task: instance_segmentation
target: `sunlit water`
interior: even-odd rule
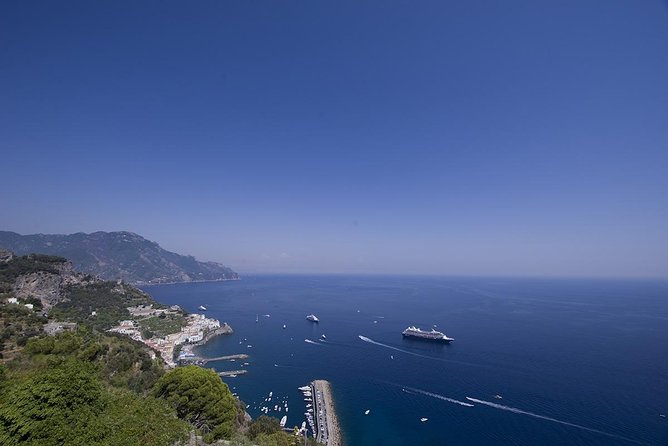
[[[260,415],[260,407],[288,403],[289,412],[270,411],[270,416],[288,416],[288,426],[301,425],[305,405],[297,388],[316,378],[331,380],[337,409],[347,445],[479,445],[502,444],[525,445],[668,445],[668,403],[668,282],[653,281],[556,280],[332,276],[256,276],[237,281],[145,287],[160,302],[180,305],[192,313],[205,304],[207,315],[232,324],[235,334],[216,338],[198,351],[205,357],[247,352],[249,360],[208,364],[218,370],[248,369],[248,374],[225,380],[246,404],[252,417]],[[426,328],[434,326],[456,340],[446,345],[403,339],[400,331],[413,324]],[[304,318],[311,312],[320,317],[320,324],[311,323]],[[270,391],[274,393],[271,402],[264,402]]]

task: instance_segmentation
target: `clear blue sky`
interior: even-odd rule
[[[5,1],[0,4],[0,228],[26,234],[132,230],[170,249],[227,264],[242,272],[349,272],[507,275],[668,276],[668,3],[648,0],[474,1],[212,1],[182,2],[116,1]]]

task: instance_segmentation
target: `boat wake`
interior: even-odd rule
[[[404,387],[412,392],[439,399],[449,402],[461,405],[467,407],[474,407],[474,405],[438,394],[414,388],[408,387]]]
[[[322,345],[322,343],[314,341],[309,339],[308,339],[303,340],[307,343],[317,345]]]
[[[359,335],[357,336],[363,341],[386,348],[405,353],[411,355],[428,359],[444,362],[454,363],[473,366],[482,366],[477,364],[460,361],[452,360],[426,355],[421,354],[413,352],[396,347],[381,343],[373,340],[365,336]]]
[[[560,420],[550,417],[533,413],[516,408],[499,404],[470,397],[466,397],[467,400],[501,410],[529,416],[536,418],[553,422],[587,431],[596,433],[610,437],[638,444],[645,445],[646,443],[618,435],[592,428],[587,427],[573,423]]]

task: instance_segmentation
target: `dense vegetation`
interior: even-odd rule
[[[262,417],[251,423],[243,403],[234,397],[215,372],[192,366],[165,372],[164,362],[144,345],[123,335],[107,333],[106,329],[129,317],[127,306],[148,305],[162,307],[140,290],[113,282],[90,281],[65,289],[67,301],[58,303],[49,313],[50,319],[75,321],[79,325],[75,332],[62,332],[54,336],[45,336],[44,327],[47,317],[22,305],[26,302],[33,303],[38,311],[41,307],[39,300],[30,297],[22,299],[21,304],[0,303],[0,351],[5,357],[0,356],[0,445],[86,445],[101,446],[124,445],[161,446],[186,444],[194,436],[209,441],[228,438],[232,446],[291,446],[304,443],[299,438],[282,431],[276,419]],[[20,275],[38,272],[64,274],[59,269],[64,259],[50,256],[30,255],[0,263],[0,287],[6,291],[0,298],[12,297],[12,285]],[[179,329],[184,318],[165,316],[145,318],[141,327],[159,333]]]
[[[81,332],[31,339],[20,357],[9,363],[0,390],[0,445],[58,445],[62,444],[81,445],[103,445],[134,444],[169,445],[186,437],[190,427],[183,421],[178,419],[173,409],[166,403],[146,394],[158,377],[163,374],[161,364],[150,357],[129,339],[99,335],[88,332]]]
[[[83,324],[97,330],[104,331],[116,325],[122,320],[131,318],[126,307],[141,305],[156,304],[149,296],[134,288],[125,286],[121,290],[117,282],[107,282],[88,283],[83,286],[72,286],[67,289],[67,296],[69,300],[58,304],[51,309],[50,316],[57,320],[67,320]],[[91,315],[94,310],[96,315]]]
[[[0,305],[0,361],[11,359],[26,344],[29,339],[42,333],[43,331],[43,325],[47,320],[45,317],[20,305]]]
[[[205,434],[204,439],[208,441],[231,437],[234,432],[239,426],[234,426],[237,419],[237,404],[228,387],[218,376],[214,371],[205,369],[195,366],[179,367],[164,376],[155,384],[152,394],[157,397],[164,399],[174,407],[179,417],[189,422]]]
[[[138,321],[140,327],[146,338],[153,337],[147,335],[155,335],[161,337],[174,333],[178,333],[186,324],[186,320],[181,315],[169,314],[168,315],[160,314],[160,316],[149,317]]]

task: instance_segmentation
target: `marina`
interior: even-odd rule
[[[325,380],[314,380],[311,384],[315,398],[313,398],[316,416],[315,418],[317,431],[316,440],[327,446],[341,446],[341,438],[340,429],[334,406],[330,383]]]

